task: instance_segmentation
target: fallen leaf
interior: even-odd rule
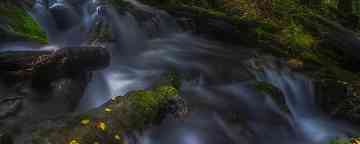
[[[297,69],[302,68],[304,64],[303,61],[296,59],[289,59],[291,60],[287,60],[289,61],[287,62],[289,67],[295,69]]]
[[[90,120],[88,119],[83,119],[82,121],[81,119],[81,124],[84,125],[88,125],[90,122]]]
[[[121,137],[117,134],[113,137],[117,140],[121,140]]]
[[[105,108],[105,112],[112,112],[112,109],[108,108]]]
[[[105,131],[107,127],[105,123],[103,122],[98,122],[96,126],[97,128],[102,130]]]
[[[69,144],[79,144],[81,143],[77,140],[71,140]]]
[[[360,144],[360,138],[353,138],[351,141],[352,144]]]

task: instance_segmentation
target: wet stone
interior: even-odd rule
[[[22,97],[6,97],[8,98],[4,98],[0,99],[0,119],[4,118],[8,118],[7,117],[17,113],[21,108],[22,102]]]
[[[2,133],[0,130],[0,144],[13,144],[13,142],[14,144],[13,139],[11,135],[7,133]]]
[[[326,113],[330,115],[334,118],[344,120],[348,120],[354,122],[359,122],[360,120],[360,96],[357,95],[356,85],[350,84],[344,82],[332,80],[326,80],[324,81],[320,81],[316,83],[316,99],[322,110]]]

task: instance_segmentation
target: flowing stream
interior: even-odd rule
[[[107,101],[113,96],[119,96],[133,90],[150,88],[165,72],[175,69],[180,73],[188,73],[195,79],[182,82],[181,94],[194,109],[186,119],[181,121],[172,119],[166,120],[161,125],[148,130],[143,134],[138,136],[135,142],[143,144],[272,144],[287,144],[291,143],[300,144],[325,144],[329,139],[337,137],[345,137],[356,132],[347,126],[332,120],[321,114],[317,108],[314,99],[314,92],[311,80],[300,74],[294,73],[283,67],[274,65],[271,61],[259,66],[251,59],[256,53],[254,49],[245,47],[225,44],[220,42],[201,38],[180,30],[173,18],[165,12],[145,5],[133,0],[126,0],[138,9],[150,17],[141,21],[135,14],[127,11],[119,13],[114,8],[100,0],[78,1],[52,0],[47,3],[42,0],[38,0],[31,12],[34,17],[41,25],[47,33],[51,44],[44,48],[56,48],[66,46],[86,45],[91,29],[99,22],[107,23],[115,38],[113,42],[101,43],[110,49],[112,55],[111,64],[107,69],[96,72],[83,97],[78,108],[79,113],[101,105]],[[250,81],[261,81],[273,84],[282,92],[289,112],[283,112],[270,96],[258,92],[249,86]],[[253,67],[260,67],[261,70],[254,70]]]

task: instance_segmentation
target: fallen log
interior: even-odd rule
[[[10,51],[0,52],[0,75],[11,76],[21,80],[33,80],[35,79],[43,81],[50,81],[76,73],[80,73],[92,71],[102,69],[108,66],[110,62],[110,55],[108,51],[104,48],[98,47],[87,47],[69,48],[71,47],[57,50],[27,51]]]

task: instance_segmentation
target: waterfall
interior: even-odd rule
[[[345,126],[330,120],[330,119],[323,115],[317,106],[315,101],[314,88],[312,81],[307,77],[297,73],[292,72],[288,69],[283,67],[277,66],[274,64],[268,64],[263,66],[263,72],[257,72],[256,76],[259,81],[267,82],[275,86],[280,89],[283,94],[285,98],[286,104],[290,111],[291,119],[294,123],[294,128],[299,130],[309,139],[316,142],[323,142],[329,139],[333,139],[337,137],[345,137],[347,134],[354,133],[350,128],[345,128]],[[252,62],[253,66],[256,63]]]
[[[124,96],[128,91],[151,88],[156,81],[160,79],[162,74],[174,68],[181,73],[188,73],[196,80],[190,81],[184,80],[180,90],[181,94],[195,110],[184,121],[168,119],[162,124],[146,131],[144,135],[139,136],[137,141],[142,144],[211,144],[230,143],[253,144],[286,144],[290,143],[301,144],[325,144],[330,138],[345,137],[355,132],[353,130],[324,116],[317,108],[314,99],[313,82],[305,76],[292,72],[286,68],[275,66],[270,62],[263,62],[264,66],[257,66],[253,61],[250,65],[244,64],[253,54],[253,49],[235,45],[225,44],[219,41],[203,39],[188,32],[180,31],[175,19],[165,12],[145,5],[134,0],[125,0],[135,7],[136,11],[147,16],[141,18],[132,11],[120,12],[110,5],[104,4],[96,0],[69,2],[65,0],[56,0],[46,3],[42,0],[37,0],[32,13],[35,18],[46,31],[50,40],[50,48],[64,46],[87,45],[88,35],[96,24],[100,22],[106,23],[114,39],[113,41],[104,43],[111,53],[111,65],[104,70],[95,72],[80,102],[78,111],[83,112],[98,107],[106,102],[114,96]],[[271,84],[280,90],[285,99],[289,113],[281,112],[279,107],[269,95],[257,91],[250,85],[253,80],[266,82]],[[252,74],[246,70],[250,67],[260,67],[261,70],[252,70]]]
[[[245,144],[285,144],[292,143],[323,144],[328,143],[330,139],[345,137],[356,134],[356,131],[344,124],[330,119],[323,115],[321,113],[316,106],[314,99],[314,92],[311,80],[300,74],[291,71],[284,67],[275,67],[271,60],[262,61],[263,66],[257,66],[256,70],[251,68],[253,73],[258,81],[270,83],[279,89],[285,98],[286,104],[290,111],[289,113],[279,111],[280,108],[268,94],[261,93],[255,89],[247,82],[230,82],[219,84],[209,85],[196,81],[184,82],[181,95],[197,110],[184,120],[180,121],[167,121],[159,127],[148,131],[140,141],[144,144],[160,144],[164,143],[185,144],[191,143],[198,144],[238,143]],[[250,68],[254,65],[252,60]],[[230,112],[230,116],[224,112]]]

